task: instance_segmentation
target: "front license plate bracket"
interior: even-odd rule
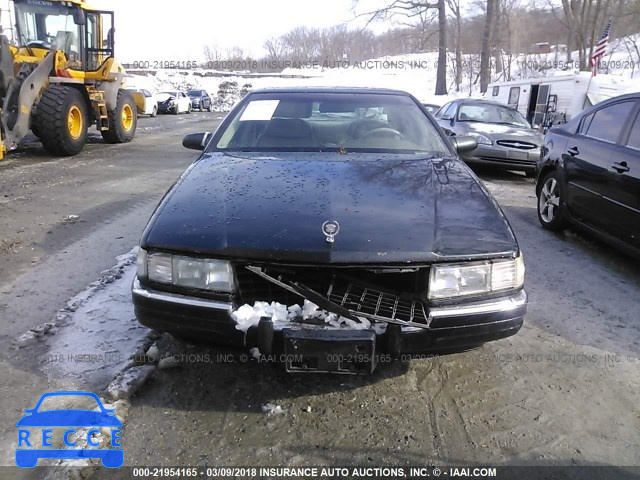
[[[287,372],[308,372],[364,375],[371,374],[374,370],[377,364],[375,345],[376,341],[376,333],[371,330],[328,330],[306,329],[282,329],[285,359],[285,368]]]

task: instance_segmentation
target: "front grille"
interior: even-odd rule
[[[427,316],[425,307],[423,302],[417,299],[409,300],[403,300],[400,296],[353,283],[344,282],[337,279],[330,287],[328,295],[329,300],[350,310],[367,314],[405,321],[427,323]]]
[[[391,319],[427,324],[426,294],[427,290],[428,269],[421,269],[413,272],[397,273],[377,273],[361,268],[332,269],[328,268],[295,268],[263,267],[263,273],[284,283],[291,281],[313,290],[333,303],[353,311],[368,315],[374,315]],[[252,304],[256,301],[274,301],[288,305],[303,304],[303,297],[273,283],[246,269],[246,265],[234,265],[241,299],[243,303]]]
[[[517,140],[499,140],[495,142],[500,146],[522,150],[531,150],[539,147],[537,145],[529,142]]]

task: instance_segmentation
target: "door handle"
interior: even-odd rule
[[[579,151],[577,147],[573,147],[568,149],[568,153],[572,156],[574,156],[579,155]]]
[[[619,173],[624,173],[629,171],[630,169],[627,164],[628,163],[624,161],[622,162],[615,162],[612,164],[612,168]]]

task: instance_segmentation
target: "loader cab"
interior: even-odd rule
[[[66,55],[70,69],[85,71],[96,71],[107,58],[114,56],[114,23],[113,12],[92,10],[87,8],[81,2],[36,0],[14,0],[18,53],[25,56],[43,58],[52,50],[62,51]]]

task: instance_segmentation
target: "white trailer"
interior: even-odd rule
[[[521,113],[535,126],[539,126],[549,120],[561,117],[565,120],[569,120],[587,108],[606,99],[627,93],[640,92],[640,79],[629,79],[614,75],[602,74],[592,77],[590,72],[570,73],[561,72],[553,76],[490,83],[485,98],[510,105],[515,108]]]

